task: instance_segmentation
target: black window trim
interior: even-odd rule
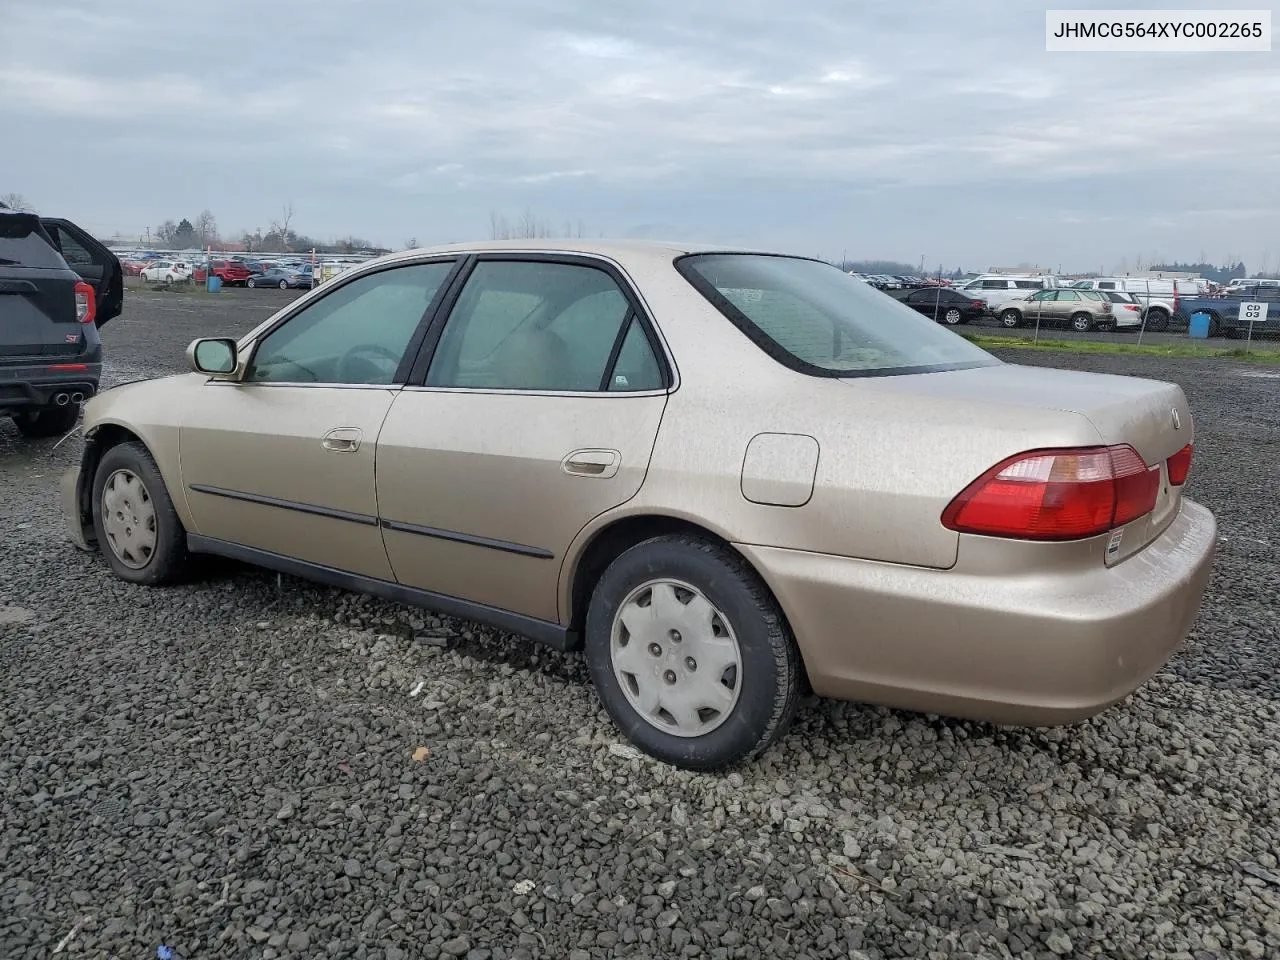
[[[467,258],[456,253],[449,253],[419,258],[400,260],[383,264],[374,269],[351,270],[349,275],[342,274],[329,283],[316,288],[322,292],[316,296],[305,296],[268,327],[249,335],[252,339],[251,348],[243,362],[244,384],[256,386],[364,387],[391,388],[405,384],[415,356],[449,288],[456,278]],[[434,263],[452,263],[453,267],[420,318],[389,384],[346,384],[304,381],[252,381],[247,379],[250,368],[263,341],[286,323],[351,283],[386,272],[406,267],[428,265]]]
[[[833,379],[856,379],[944,372],[1000,365],[1002,361],[991,355],[991,361],[961,361],[949,363],[857,370],[832,370],[803,360],[781,347],[709,282],[695,271],[689,261],[707,257],[728,256],[772,257],[780,259],[827,263],[817,258],[778,253],[746,252],[739,250],[705,250],[694,253],[685,253],[675,257],[674,266],[684,279],[742,333],[770,357],[791,370],[811,376]],[[907,304],[900,304],[906,309],[911,309]]]
[[[613,261],[592,255],[543,251],[487,251],[467,255],[465,267],[455,274],[447,293],[434,312],[407,375],[406,386],[414,390],[545,395],[602,396],[619,398],[641,396],[673,391],[678,384],[676,368],[662,339],[629,277]],[[638,321],[659,367],[662,385],[654,390],[632,391],[588,390],[534,390],[523,388],[503,388],[427,385],[424,380],[456,303],[477,265],[482,262],[531,262],[582,266],[603,271],[613,280],[629,306],[601,380],[602,385],[609,383],[624,339],[631,322]]]

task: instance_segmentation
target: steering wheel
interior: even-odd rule
[[[399,364],[401,355],[377,344],[358,344],[350,349],[339,358],[335,373],[338,381],[348,383],[370,383],[369,376],[383,377],[384,371],[381,365],[373,362],[369,357],[377,357],[391,361],[393,371]]]

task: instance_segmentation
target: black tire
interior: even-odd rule
[[[1208,331],[1208,338],[1215,338],[1221,336],[1221,318],[1215,313],[1210,313],[1210,319]]]
[[[279,289],[284,290],[288,289],[289,283],[282,279],[279,283]]]
[[[1152,310],[1147,313],[1146,329],[1153,332],[1163,332],[1168,329],[1170,318],[1169,314],[1163,310]]]
[[[141,443],[130,442],[111,447],[99,461],[92,483],[92,519],[99,549],[116,575],[129,582],[146,585],[158,585],[176,582],[186,574],[190,566],[186,542],[186,533],[176,512],[154,459]],[[103,492],[109,478],[119,470],[128,470],[140,480],[154,512],[156,537],[154,548],[143,567],[130,567],[117,556],[106,534],[103,516]]]
[[[255,288],[255,281],[251,279],[247,279],[245,282],[245,286],[248,288]]]
[[[1096,325],[1096,329],[1100,332],[1108,333],[1112,332],[1116,329],[1114,321],[1099,321]]]
[[[47,406],[34,411],[26,411],[16,414],[13,418],[18,431],[25,437],[34,439],[64,435],[74,428],[80,413],[80,406],[70,402],[63,406]]]
[[[1092,331],[1094,324],[1091,314],[1081,312],[1076,314],[1071,317],[1071,328],[1077,332],[1086,333]]]
[[[758,756],[784,735],[794,716],[801,688],[802,668],[799,652],[781,611],[772,595],[741,557],[733,551],[694,536],[674,535],[649,539],[625,551],[608,567],[593,589],[586,620],[585,651],[593,682],[603,705],[626,738],[649,755],[683,769],[707,771],[728,768]],[[697,588],[726,618],[737,641],[741,664],[738,699],[721,725],[701,736],[683,737],[663,731],[648,721],[631,705],[614,672],[611,651],[614,614],[632,592],[649,581],[666,577],[679,580]]]
[[[1020,312],[1015,309],[1007,309],[1002,311],[999,315],[1000,322],[1004,327],[1012,329],[1022,325],[1022,317]]]

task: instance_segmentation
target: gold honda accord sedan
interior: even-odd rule
[[[598,696],[627,739],[657,758],[690,769],[718,769],[755,756],[783,736],[802,692],[1003,723],[1037,725],[1079,721],[1126,697],[1171,657],[1197,616],[1217,539],[1213,514],[1182,495],[1192,461],[1193,419],[1181,388],[1166,382],[1010,365],[828,264],[796,256],[648,243],[543,241],[446,246],[389,255],[349,271],[302,296],[241,339],[198,339],[187,351],[192,372],[105,390],[85,407],[83,462],[62,481],[70,537],[136,584],[178,580],[192,554],[214,554],[466,618],[564,650],[584,649]]]

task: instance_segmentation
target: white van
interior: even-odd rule
[[[966,296],[984,301],[990,314],[998,314],[1002,306],[1009,301],[1024,298],[1037,290],[1051,288],[1057,285],[1053,276],[1022,276],[989,274],[977,277],[960,284],[954,288]]]
[[[1147,328],[1158,332],[1167,328],[1172,317],[1178,313],[1178,301],[1180,297],[1197,297],[1209,294],[1209,281],[1201,279],[1154,279],[1127,277],[1106,277],[1086,279],[1074,282],[1071,287],[1079,289],[1130,293],[1147,307],[1145,317]]]

